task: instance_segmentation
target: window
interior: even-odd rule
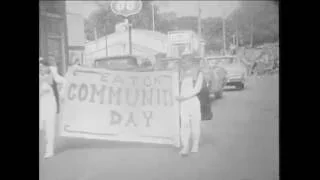
[[[48,35],[51,36],[57,37],[61,37],[62,33],[61,34],[62,30],[62,21],[58,19],[50,18],[48,18],[47,28],[48,32]]]
[[[60,14],[64,13],[65,3],[65,1],[40,1],[40,7],[42,7],[46,10],[44,11],[55,14]]]

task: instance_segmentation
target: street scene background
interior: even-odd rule
[[[113,179],[117,180],[138,179],[147,180],[151,179],[164,180],[176,179],[191,180],[195,179],[240,180],[279,180],[279,174],[279,23],[279,5],[277,1],[142,1],[142,7],[139,12],[126,18],[119,16],[112,11],[110,5],[111,1],[40,1],[39,42],[39,57],[54,57],[60,75],[64,77],[70,67],[75,65],[87,68],[95,68],[97,59],[116,56],[133,56],[138,57],[139,68],[155,71],[161,60],[172,56],[176,58],[181,55],[180,49],[175,46],[173,40],[169,38],[170,32],[187,31],[193,32],[195,38],[184,44],[182,49],[192,51],[204,62],[220,57],[226,57],[237,60],[241,66],[234,68],[218,66],[227,74],[217,76],[209,80],[217,84],[223,82],[221,86],[214,90],[215,97],[218,92],[222,96],[211,101],[210,108],[213,115],[211,119],[201,122],[201,133],[200,148],[198,153],[192,153],[187,157],[178,156],[179,149],[168,145],[158,145],[146,143],[132,143],[111,141],[96,142],[92,140],[63,139],[57,144],[55,155],[47,159],[43,158],[45,147],[45,136],[41,131],[39,141],[39,174],[41,180],[98,180]],[[229,86],[230,74],[241,72],[241,79],[238,84]],[[211,74],[219,74],[214,70],[210,69]]]
[[[46,160],[40,160],[40,179],[51,180],[67,180],[71,179],[84,180],[100,180],[109,179],[125,180],[131,177],[144,180],[155,179],[181,180],[206,179],[220,179],[231,180],[235,179],[246,180],[275,180],[279,179],[279,116],[278,103],[279,93],[278,89],[279,85],[279,81],[277,76],[268,76],[260,79],[256,78],[250,78],[249,87],[245,91],[239,92],[232,90],[227,91],[223,99],[217,101],[212,104],[213,120],[209,121],[204,121],[202,125],[202,133],[199,153],[193,154],[186,158],[181,158],[178,154],[178,149],[167,146],[141,145],[126,145],[114,143],[102,146],[85,145],[77,148],[64,145],[64,151],[50,159]],[[41,153],[43,153],[43,143],[40,143]]]

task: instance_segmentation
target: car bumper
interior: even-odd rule
[[[244,81],[245,81],[243,77],[229,77],[228,79],[227,77],[226,84],[227,85],[231,85],[235,84],[244,83]]]

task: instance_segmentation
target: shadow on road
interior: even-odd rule
[[[151,144],[135,142],[119,142],[115,141],[95,140],[91,140],[79,138],[71,138],[59,137],[59,138],[56,143],[55,153],[58,154],[58,153],[62,153],[69,150],[76,149],[114,149],[143,148],[149,149],[150,148],[155,148],[159,149],[160,148],[171,148],[173,147],[169,145]]]
[[[226,92],[239,91],[241,91],[239,89],[235,88],[227,88],[223,90]]]

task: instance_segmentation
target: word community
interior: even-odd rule
[[[114,105],[143,106],[173,106],[174,101],[173,100],[173,94],[171,89],[149,88],[140,88],[119,87],[109,86],[102,84],[96,85],[98,84],[89,84],[83,83],[81,84],[71,83],[69,87],[67,96],[70,101],[74,101],[94,103]]]

